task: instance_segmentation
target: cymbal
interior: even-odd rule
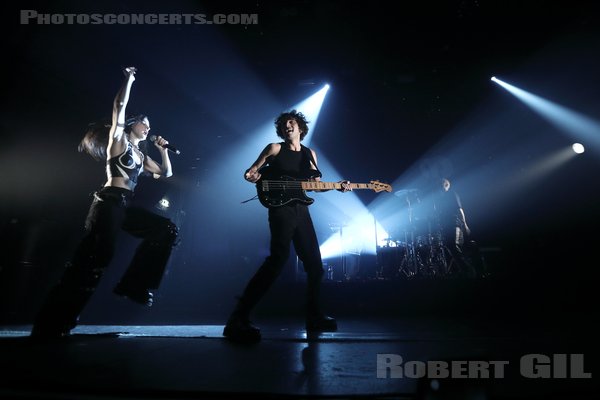
[[[418,189],[414,189],[402,189],[395,192],[395,196],[402,197],[418,192]]]

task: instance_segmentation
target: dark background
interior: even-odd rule
[[[139,183],[137,199],[151,208],[166,193],[173,206],[166,214],[181,226],[181,242],[174,252],[153,313],[143,313],[120,303],[109,294],[131,255],[135,240],[122,237],[119,252],[81,321],[197,322],[205,318],[221,318],[267,252],[266,211],[254,203],[242,209],[239,203],[255,193],[240,177],[263,147],[253,147],[237,156],[251,133],[328,82],[331,86],[312,143],[344,177],[358,182],[376,178],[402,189],[435,178],[424,173],[430,167],[455,180],[477,242],[489,250],[488,261],[494,273],[490,297],[497,296],[497,310],[588,311],[596,284],[600,167],[597,145],[579,157],[516,188],[506,184],[526,175],[537,161],[574,141],[489,80],[492,75],[597,121],[600,103],[598,13],[595,2],[551,1],[500,2],[464,0],[440,2],[243,1],[105,2],[19,2],[3,6],[2,144],[0,152],[2,319],[9,322],[30,321],[44,294],[56,280],[78,241],[92,192],[104,182],[103,166],[75,150],[89,122],[110,116],[112,100],[122,81],[121,68],[134,64],[139,70],[127,111],[148,113],[154,133],[165,136],[183,152],[172,158],[176,175],[171,181]],[[258,13],[258,25],[19,25],[19,10],[32,9],[42,13]],[[396,205],[374,193],[362,192],[355,194],[367,206],[380,204],[379,214]],[[320,239],[327,237],[327,209],[314,209]],[[344,312],[356,309],[348,300],[329,299]],[[280,285],[298,278],[291,267]],[[385,304],[376,308],[397,312],[395,305]],[[277,139],[274,134],[265,136],[262,146]]]

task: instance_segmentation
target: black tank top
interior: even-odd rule
[[[269,161],[269,165],[272,172],[278,175],[288,175],[292,177],[310,177],[318,172],[310,169],[310,159],[306,154],[309,149],[303,146],[301,151],[292,151],[285,143],[281,143],[281,150],[273,159]]]
[[[131,183],[133,183],[133,188],[137,183],[137,179],[142,170],[143,162],[143,155],[142,153],[141,163],[136,164],[133,157],[133,145],[129,142],[127,142],[127,146],[123,153],[107,160],[107,177],[119,177],[128,178]]]

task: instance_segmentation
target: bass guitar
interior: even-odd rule
[[[260,179],[256,184],[258,198],[261,204],[268,208],[273,208],[278,207],[295,202],[299,202],[308,205],[312,204],[314,200],[306,195],[306,191],[342,189],[342,183],[336,182],[329,182],[315,181],[314,178],[304,179],[300,179],[288,176],[282,176],[275,179]],[[349,186],[352,190],[363,189],[370,189],[376,192],[380,192],[384,191],[388,192],[392,192],[392,186],[375,180],[368,183],[350,183]]]

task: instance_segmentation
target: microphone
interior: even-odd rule
[[[161,147],[162,147],[176,154],[180,154],[180,151],[170,144],[161,145]],[[156,135],[152,135],[147,138],[152,142],[155,142],[157,138],[157,136]]]

